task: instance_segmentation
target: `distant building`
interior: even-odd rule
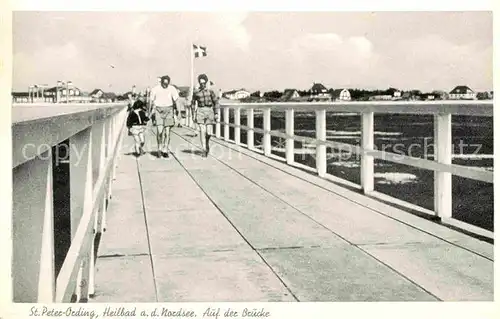
[[[393,94],[393,98],[396,100],[401,99],[402,97],[402,92],[400,91],[395,91]]]
[[[327,101],[331,100],[331,96],[329,93],[327,89],[323,84],[319,83],[313,83],[313,85],[310,90],[310,100],[315,101]]]
[[[349,90],[347,89],[335,89],[337,90],[333,90],[331,96],[333,101],[351,101],[351,95]]]
[[[105,92],[100,89],[94,89],[89,95],[92,102],[99,103],[107,103],[114,102],[118,99],[116,94],[112,92]]]
[[[236,90],[228,91],[223,93],[222,96],[228,99],[235,100],[243,99],[249,97],[251,93],[243,89],[239,89],[241,90]]]
[[[421,96],[423,100],[436,100],[437,98],[438,97],[434,94],[430,93],[431,94],[424,94]]]
[[[281,100],[286,101],[291,101],[298,100],[300,97],[300,95],[297,90],[293,89],[286,89],[283,94],[281,98]]]
[[[30,102],[30,93],[28,92],[12,92],[12,102],[15,103],[26,103]]]
[[[56,87],[58,86],[47,89],[44,93],[46,100],[50,100],[52,102],[56,102],[58,101],[63,103],[67,101],[70,102],[76,102],[81,103],[90,102],[88,96],[83,95],[80,89],[76,87],[72,86],[68,88],[62,86]]]
[[[449,98],[455,100],[465,99],[466,100],[471,100],[476,99],[476,95],[474,91],[468,87],[463,85],[459,86],[456,86],[449,94]]]

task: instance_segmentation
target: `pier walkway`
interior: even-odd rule
[[[148,153],[138,159],[131,155],[133,144],[131,137],[125,137],[120,148],[112,194],[106,216],[106,231],[102,233],[96,261],[94,297],[89,302],[270,301],[428,301],[493,300],[493,245],[425,219],[413,215],[288,165],[284,162],[214,138],[209,158],[202,158],[198,149],[199,139],[188,128],[176,128],[171,139],[171,156],[167,159],[159,159]],[[154,135],[147,134],[146,151],[155,145]]]

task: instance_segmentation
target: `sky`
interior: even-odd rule
[[[207,46],[207,56],[194,60],[195,74],[204,73],[223,91],[244,88],[250,91],[292,88],[308,90],[314,82],[319,82],[330,88],[350,88],[385,89],[390,87],[428,91],[436,89],[449,91],[457,85],[467,85],[476,91],[493,90],[493,49],[492,12],[461,12],[202,12],[25,12],[13,12],[13,91],[26,91],[30,84],[46,84],[53,87],[58,80],[72,81],[74,85],[85,91],[101,88],[105,91],[126,92],[135,84],[139,89],[155,85],[157,76],[168,74],[174,84],[189,86],[191,73],[190,43]]]

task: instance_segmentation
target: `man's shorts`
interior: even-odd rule
[[[195,116],[196,122],[198,124],[214,124],[215,122],[215,117],[214,113],[213,108],[209,107],[205,107],[201,108],[197,108]]]
[[[174,126],[175,124],[174,116],[175,112],[174,108],[172,106],[164,107],[157,106],[156,109],[156,114],[155,118],[157,127],[158,126]]]

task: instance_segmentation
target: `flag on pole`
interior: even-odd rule
[[[206,47],[195,45],[193,43],[193,47],[194,57],[196,58],[204,56],[207,56]]]

